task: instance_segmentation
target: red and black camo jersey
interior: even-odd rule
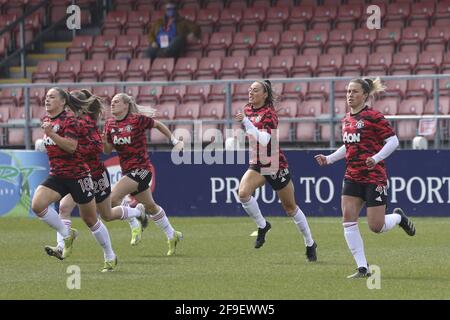
[[[90,173],[89,167],[84,161],[82,154],[78,150],[73,153],[66,152],[55,144],[53,140],[44,134],[44,141],[49,159],[50,167],[50,175],[70,179],[77,179],[88,176]],[[86,132],[78,123],[76,119],[73,115],[64,111],[55,117],[44,116],[42,120],[50,122],[52,125],[52,130],[62,137],[70,138],[75,140],[79,140],[81,136],[86,134]]]
[[[106,169],[105,165],[103,163],[100,159],[100,155],[103,151],[103,145],[101,137],[95,120],[91,116],[87,115],[83,115],[78,118],[79,125],[83,127],[87,130],[87,136],[81,136],[78,141],[78,151],[83,155],[83,159],[89,167],[93,178],[97,178],[101,176]]]
[[[342,120],[342,127],[343,141],[346,147],[346,167],[345,178],[356,182],[381,185],[387,185],[387,176],[384,161],[380,161],[373,170],[369,170],[365,162],[367,158],[373,156],[381,150],[384,144],[384,140],[395,135],[389,123],[385,118],[383,114],[366,106],[366,107],[356,114],[347,113]]]
[[[254,109],[251,104],[247,104],[244,108],[244,112],[245,116],[249,119],[258,130],[265,130],[271,135],[273,129],[277,129],[278,125],[278,118],[276,113],[273,107],[267,105],[262,107],[258,109]],[[258,143],[258,153],[256,157],[250,155],[250,164],[255,165],[255,164],[260,167],[269,167],[271,164],[262,164],[260,160],[260,154],[264,155],[271,156],[273,150],[271,150],[271,144],[270,141],[266,148],[262,146]],[[286,158],[283,152],[279,149],[274,151],[278,153],[279,163],[279,169],[284,169],[288,167],[288,163]],[[256,150],[250,150],[251,154]]]
[[[105,124],[105,133],[108,142],[112,144],[117,152],[119,157],[121,169],[123,174],[127,174],[134,169],[145,169],[150,171],[151,169],[150,161],[147,150],[147,142],[145,132],[145,130],[153,128],[154,124],[154,120],[151,118],[143,115],[130,113],[123,119],[118,121],[112,118],[108,119]]]

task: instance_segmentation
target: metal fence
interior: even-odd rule
[[[164,81],[138,82],[99,82],[55,83],[10,84],[0,84],[0,91],[4,88],[23,88],[24,94],[25,119],[7,123],[0,123],[0,130],[4,130],[4,128],[24,128],[25,132],[25,149],[31,149],[31,128],[39,127],[40,123],[31,119],[30,100],[30,88],[49,88],[57,86],[64,88],[77,88],[101,86],[114,86],[121,92],[125,92],[125,87],[130,86],[142,86],[146,85],[159,86],[200,85],[209,84],[207,85],[221,84],[225,84],[225,119],[221,120],[202,120],[204,124],[219,124],[223,125],[227,128],[231,128],[233,122],[232,107],[232,85],[246,83],[251,84],[255,79],[240,79],[232,80],[229,79],[225,80]],[[313,118],[316,123],[328,123],[330,126],[330,135],[329,148],[336,148],[335,128],[340,121],[342,117],[335,114],[335,85],[336,81],[349,81],[355,77],[320,77],[316,78],[270,78],[271,83],[306,83],[319,82],[328,83],[330,89],[328,98],[329,104],[329,115]],[[381,80],[406,80],[433,79],[433,89],[434,115],[406,115],[386,116],[386,118],[393,121],[402,120],[417,120],[427,118],[433,118],[447,121],[450,120],[450,115],[439,115],[439,80],[445,79],[450,80],[450,74],[434,75],[408,75],[380,76]],[[437,129],[434,140],[434,148],[438,149],[443,147],[441,131],[442,129],[438,121]],[[181,124],[193,124],[194,120],[161,120],[168,125]],[[279,120],[281,122],[289,122],[294,123],[311,122],[311,118],[291,118]],[[449,91],[444,93],[448,95]]]

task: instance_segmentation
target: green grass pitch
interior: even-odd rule
[[[393,299],[450,299],[450,218],[415,218],[417,235],[409,238],[399,227],[386,234],[374,234],[369,231],[365,219],[361,219],[360,224],[369,263],[381,267],[381,288],[369,290],[364,279],[346,279],[347,275],[354,272],[356,266],[344,240],[340,218],[309,218],[309,222],[318,246],[318,260],[315,264],[306,262],[304,244],[293,222],[289,218],[269,217],[273,229],[268,233],[265,245],[260,249],[253,249],[254,238],[249,235],[257,228],[248,217],[236,218],[184,218],[172,217],[171,221],[175,228],[183,232],[184,238],[174,257],[166,257],[167,245],[165,235],[151,223],[144,233],[143,241],[136,247],[130,247],[130,229],[126,222],[107,223],[119,261],[118,271],[110,273],[99,273],[103,263],[102,251],[80,219],[74,219],[74,225],[80,232],[71,257],[64,261],[60,261],[46,255],[43,249],[45,244],[55,244],[55,233],[39,219],[17,218],[0,218],[0,299],[181,299]],[[67,279],[70,275],[66,272],[69,265],[78,265],[81,271],[81,289],[69,290],[66,285]]]

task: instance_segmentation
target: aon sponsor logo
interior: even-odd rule
[[[118,145],[131,144],[131,138],[130,136],[126,137],[120,137],[114,136],[113,143],[113,144]]]
[[[55,145],[57,144],[52,140],[52,139],[47,136],[44,136],[43,141],[46,146]]]
[[[360,142],[360,133],[349,133],[345,132],[343,136],[343,142],[346,143],[356,143]]]

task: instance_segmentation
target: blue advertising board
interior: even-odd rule
[[[153,152],[150,157],[155,168],[152,184],[155,201],[162,206],[170,216],[241,216],[245,215],[238,199],[239,180],[248,168],[246,164],[223,164],[225,156],[217,156],[219,164],[207,164],[203,152],[185,153],[183,163],[179,164],[179,158],[173,159],[171,152]],[[450,216],[450,150],[400,150],[393,153],[386,161],[389,179],[389,208],[400,206],[411,216]],[[321,152],[328,155],[329,151],[313,150],[311,151],[286,151],[294,186],[297,203],[308,216],[340,216],[340,197],[345,166],[343,160],[328,167],[319,167],[313,156]],[[30,203],[36,188],[48,175],[48,161],[45,152],[0,150],[0,216],[31,216]],[[254,194],[264,215],[285,215],[274,191],[267,184]],[[114,184],[122,176],[117,157],[113,155],[104,158]],[[234,154],[233,158],[236,160],[240,157]]]

